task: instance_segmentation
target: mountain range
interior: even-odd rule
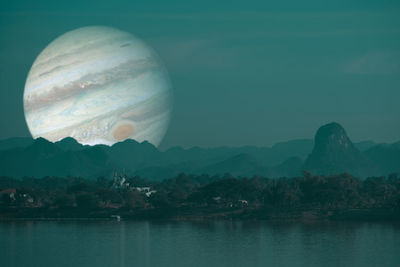
[[[195,147],[187,149],[176,146],[162,152],[147,141],[140,143],[130,139],[108,146],[103,145],[87,146],[81,145],[74,139],[70,137],[54,143],[42,138],[35,139],[27,138],[12,138],[0,141],[0,176],[11,176],[18,177],[29,176],[33,177],[54,176],[80,176],[90,178],[96,178],[100,176],[111,177],[114,170],[120,171],[125,170],[128,175],[135,175],[154,180],[160,180],[174,176],[180,173],[207,174],[212,175],[229,173],[234,176],[251,176],[256,175],[270,177],[291,177],[299,175],[305,170],[315,174],[333,174],[346,172],[358,177],[385,175],[395,172],[400,172],[400,142],[389,144],[377,144],[371,141],[352,143],[342,126],[337,123],[330,123],[319,128],[314,139],[301,139],[278,143],[270,147],[257,147],[253,146],[205,148]]]

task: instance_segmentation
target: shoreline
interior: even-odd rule
[[[155,210],[141,210],[133,211],[113,210],[113,212],[107,211],[89,211],[85,214],[64,214],[58,211],[57,214],[47,215],[43,214],[36,216],[26,216],[22,213],[5,216],[0,216],[0,222],[21,221],[119,221],[221,221],[245,221],[280,222],[342,222],[346,221],[369,222],[376,221],[387,222],[400,222],[400,211],[393,209],[360,209],[338,210],[333,211],[325,210],[293,210],[289,211],[250,209],[241,209],[203,212],[205,210],[193,210],[189,212],[177,209],[165,210],[153,209]],[[29,210],[31,214],[32,210]]]

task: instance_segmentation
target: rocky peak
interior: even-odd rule
[[[362,176],[367,173],[371,175],[374,170],[373,165],[353,144],[347,135],[343,127],[337,123],[333,122],[320,127],[317,131],[315,138],[314,147],[311,153],[305,162],[304,167],[305,170],[310,171],[314,174],[336,174],[346,172],[359,176]]]
[[[352,143],[348,137],[343,127],[339,123],[333,122],[320,127],[315,135],[314,150],[313,152],[320,153],[329,152],[329,150],[348,150],[355,149]]]

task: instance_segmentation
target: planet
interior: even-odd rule
[[[109,27],[101,26],[91,26],[76,29],[61,35],[49,44],[39,55],[34,62],[29,72],[25,85],[23,99],[25,118],[30,132],[34,138],[42,137],[50,141],[55,142],[67,137],[72,137],[82,144],[91,145],[101,144],[110,145],[128,139],[133,139],[139,142],[147,141],[158,147],[165,134],[170,120],[172,105],[172,91],[166,70],[153,50],[141,40],[130,33]]]

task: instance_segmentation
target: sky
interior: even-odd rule
[[[83,26],[100,25],[115,27],[133,34],[142,39],[156,51],[168,70],[174,91],[174,107],[170,125],[160,148],[175,146],[192,147],[241,146],[245,145],[268,146],[278,142],[302,138],[312,138],[319,126],[334,121],[340,123],[353,141],[371,140],[388,143],[400,141],[400,1],[343,0],[333,1],[310,0],[306,1],[291,0],[277,1],[151,1],[28,1],[3,1],[0,10],[0,139],[19,136],[30,136],[24,117],[22,98],[26,77],[33,62],[46,45],[63,33]]]

